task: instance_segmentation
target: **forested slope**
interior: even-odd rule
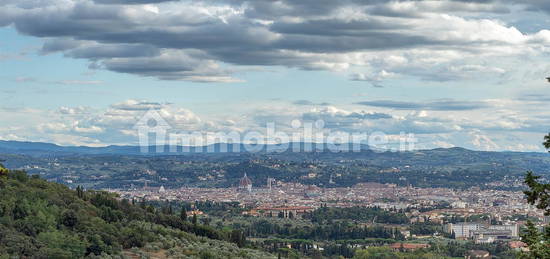
[[[123,258],[133,255],[148,254],[152,257],[185,258],[270,258],[274,256],[256,250],[240,248],[236,244],[243,245],[243,235],[238,231],[219,231],[207,226],[189,222],[172,213],[166,213],[147,205],[125,200],[119,200],[113,194],[95,191],[71,190],[64,185],[48,182],[36,176],[28,176],[25,172],[8,170],[0,165],[0,259],[15,257],[26,258]]]

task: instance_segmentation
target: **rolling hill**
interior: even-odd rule
[[[241,233],[236,230],[223,231],[184,220],[174,213],[164,212],[147,204],[117,199],[114,194],[91,190],[85,191],[79,188],[75,191],[63,185],[45,181],[37,176],[30,176],[22,171],[7,170],[0,166],[0,231],[0,258],[120,258],[124,255],[131,258],[275,258],[271,255],[254,249],[239,248],[237,244],[244,245]]]

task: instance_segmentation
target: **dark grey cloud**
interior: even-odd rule
[[[347,21],[332,19],[326,19],[322,20],[318,19],[305,21],[300,23],[278,22],[275,23],[270,26],[270,30],[275,32],[287,34],[319,35],[324,36],[364,36],[368,31],[389,30],[406,29],[411,27],[403,24],[390,24],[373,18],[368,20],[362,21],[357,20]]]
[[[54,11],[45,10],[38,12],[27,12],[22,15],[16,17],[13,21],[16,29],[20,32],[24,34],[40,37],[63,37],[81,40],[97,40],[110,34],[119,31],[129,30],[134,26],[123,15],[120,9],[107,6],[96,5],[85,2],[75,3],[74,8]]]
[[[222,0],[218,2],[240,5],[246,4],[249,8],[244,11],[246,15],[251,18],[260,18],[262,19],[279,17],[284,16],[296,16],[325,15],[333,12],[339,8],[345,6],[349,6],[358,2],[362,2],[361,5],[369,5],[378,2],[386,2],[384,1],[364,1],[342,0],[338,1],[328,0],[300,0],[302,1],[288,0],[275,1],[269,0],[260,0],[254,1],[244,0]]]
[[[131,4],[152,4],[166,2],[181,1],[179,0],[92,0],[96,3],[101,4]]]
[[[186,61],[187,60],[163,59],[157,59],[153,60],[147,59],[142,60],[138,59],[132,59],[130,60],[122,59],[107,61],[104,64],[107,69],[118,72],[125,73],[132,73],[136,74],[145,73],[167,73],[192,71],[194,64]]]
[[[277,48],[310,52],[329,53],[338,53],[365,50],[383,50],[403,48],[405,47],[410,48],[425,45],[435,44],[437,40],[432,40],[426,37],[417,35],[408,35],[400,33],[388,32],[365,32],[361,37],[343,36],[332,37],[324,36],[298,35],[286,35],[283,40],[278,41],[274,44]]]
[[[516,0],[508,0],[511,2],[518,4],[524,4],[528,6],[528,10],[535,11],[541,11],[550,13],[550,2],[546,0],[526,0],[522,1]]]
[[[159,49],[155,47],[146,45],[126,44],[118,44],[114,45],[106,44],[97,44],[99,45],[86,46],[74,49],[66,53],[67,56],[75,58],[96,59],[108,58],[125,57],[152,57],[157,56],[161,53]]]
[[[205,80],[209,77],[216,81],[220,78],[225,82],[232,72],[216,68],[222,63],[236,65],[284,66],[308,70],[319,70],[353,66],[352,61],[335,58],[331,54],[337,55],[360,51],[405,50],[419,47],[448,48],[466,48],[471,42],[445,38],[416,29],[408,19],[421,19],[424,12],[446,12],[476,10],[476,8],[485,12],[500,12],[503,6],[502,1],[443,1],[437,4],[427,4],[416,11],[400,13],[390,7],[397,2],[412,2],[418,5],[424,1],[354,0],[335,1],[331,0],[283,0],[279,1],[265,0],[247,1],[243,0],[177,1],[183,8],[175,8],[169,13],[143,8],[140,4],[160,4],[169,0],[109,0],[77,1],[69,6],[58,0],[28,1],[7,0],[0,4],[0,26],[12,24],[21,33],[47,39],[40,53],[63,52],[67,57],[90,59],[92,67],[102,68],[117,72],[134,74],[168,80]],[[161,55],[167,53],[188,52],[192,49],[203,56],[186,56],[179,60],[169,59]],[[426,76],[416,72],[423,78],[439,80],[433,74],[443,75],[446,80],[452,73],[430,73]],[[544,1],[528,1],[533,7],[546,8]],[[347,18],[341,14],[344,10],[358,10]],[[237,9],[228,11],[219,6],[225,4]],[[213,10],[203,11],[212,5],[216,5]]]
[[[417,8],[425,12],[447,12],[451,13],[456,12],[481,13],[490,13],[501,14],[510,13],[510,9],[504,3],[490,0],[453,0],[449,1],[440,1],[436,2],[432,1],[415,1],[418,5]],[[370,13],[381,16],[411,18],[421,18],[424,14],[421,12],[411,12],[411,10],[400,8],[394,8],[389,5],[376,5],[370,11]],[[408,1],[399,1],[403,3]]]
[[[472,3],[470,2],[476,3],[480,3],[484,4],[486,3],[493,4],[496,6],[502,6],[506,4],[511,4],[515,5],[524,6],[526,7],[526,10],[533,11],[540,11],[550,13],[550,1],[544,0],[486,0],[488,1],[480,0],[453,0],[451,1],[459,2]]]
[[[101,65],[108,70],[123,73],[134,74],[144,76],[153,76],[163,80],[185,80],[199,82],[222,81],[232,81],[227,72],[221,70],[213,61],[198,59],[185,53],[178,52],[174,53],[167,53],[157,57],[127,58],[110,59],[103,62]]]
[[[63,51],[75,48],[81,45],[82,43],[78,41],[70,39],[49,39],[51,40],[46,40],[41,49],[41,54],[47,54],[55,52]]]
[[[419,102],[406,102],[402,101],[382,100],[376,100],[372,101],[366,101],[355,103],[357,104],[375,107],[388,108],[402,110],[423,110],[446,111],[452,111],[473,110],[482,109],[491,107],[488,103],[480,101],[468,101],[446,100],[442,100]]]
[[[382,5],[380,6],[375,6],[371,9],[370,13],[374,15],[381,16],[389,17],[404,18],[420,18],[423,16],[419,13],[415,12],[409,12],[405,10],[394,9],[389,7],[390,6]]]
[[[278,49],[298,50],[307,52],[332,53],[336,53],[374,49],[392,49],[404,47],[411,47],[422,45],[434,44],[437,42],[421,35],[411,35],[397,31],[402,30],[411,29],[407,25],[396,23],[389,23],[373,18],[372,19],[361,21],[356,20],[346,21],[334,19],[315,19],[299,23],[279,22],[273,23],[268,29],[273,32],[278,33],[283,35],[280,39],[272,43],[270,47]]]

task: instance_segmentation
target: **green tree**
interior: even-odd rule
[[[42,243],[46,245],[50,250],[51,254],[47,258],[79,258],[83,257],[86,251],[86,245],[76,234],[72,234],[59,231],[53,231],[49,232],[44,232],[39,234],[37,240]],[[73,255],[69,257],[65,257],[67,253]],[[63,251],[62,255],[58,253],[61,251]]]
[[[188,220],[187,219],[187,212],[185,206],[182,206],[182,208],[180,212],[180,219],[184,221]]]
[[[529,252],[520,254],[522,258],[550,258],[550,226],[545,226],[545,233],[540,233],[532,222],[528,220],[526,231],[521,235],[523,241],[529,246]],[[530,171],[526,173],[525,182],[529,189],[524,192],[527,197],[528,203],[534,205],[539,209],[544,210],[545,215],[550,215],[550,184],[539,182],[540,176],[536,176]],[[543,145],[546,149],[550,149],[550,133],[544,137]]]
[[[230,235],[230,241],[238,245],[238,247],[243,247],[246,241],[246,237],[244,233],[240,230],[235,229],[234,231],[233,229]]]
[[[0,176],[7,175],[8,173],[8,169],[6,169],[0,162]]]
[[[103,252],[107,252],[108,250],[107,246],[106,245],[98,234],[95,234],[89,238],[89,245],[86,250],[86,253],[89,254],[99,255]]]
[[[151,244],[162,243],[162,249],[176,248],[184,243],[187,255],[204,255],[204,258],[218,258],[218,251],[225,251],[223,258],[268,258],[267,253],[262,256],[243,256],[249,254],[263,254],[258,250],[253,251],[236,249],[225,250],[225,242],[230,242],[230,230],[218,230],[209,226],[196,225],[183,221],[176,215],[162,214],[151,205],[144,203],[142,207],[137,205],[132,205],[129,201],[107,192],[87,190],[85,199],[79,198],[81,186],[73,190],[64,185],[48,182],[37,176],[28,176],[24,171],[10,170],[7,175],[0,178],[0,259],[15,258],[101,258],[118,257],[123,249],[134,248],[141,251]],[[244,234],[233,235],[235,241],[244,244]],[[207,246],[202,246],[203,241],[213,239],[221,241]],[[195,235],[206,238],[197,239]]]
[[[78,222],[78,219],[77,214],[75,211],[71,210],[68,210],[64,212],[63,213],[61,216],[61,223],[66,226],[72,228],[76,226]]]
[[[362,250],[358,250],[353,258],[356,259],[381,258],[379,259],[392,259],[397,257],[397,256],[390,248],[386,247],[372,247]]]
[[[193,225],[197,225],[198,221],[197,216],[197,214],[193,214],[192,221]]]
[[[82,186],[78,185],[76,189],[77,195],[79,198],[83,199],[84,197],[84,190]]]

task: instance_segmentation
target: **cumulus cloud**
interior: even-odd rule
[[[526,10],[548,10],[548,4],[539,0],[517,2],[511,1],[386,1],[382,0],[368,1],[347,0],[343,1],[292,1],[288,0],[274,1],[217,0],[212,1],[122,0],[72,0],[16,1],[11,0],[0,3],[0,26],[13,25],[21,33],[46,39],[41,51],[42,55],[61,51],[66,57],[90,60],[91,67],[167,80],[182,80],[200,82],[240,82],[238,72],[242,66],[281,66],[310,70],[350,71],[352,80],[370,81],[374,86],[381,86],[386,78],[384,74],[396,74],[434,81],[459,80],[500,75],[510,70],[505,67],[497,68],[486,65],[485,61],[544,52],[550,41],[550,32],[542,30],[528,35],[498,19],[500,14],[511,12],[513,5],[524,6]],[[483,18],[489,12],[492,19]]]
[[[375,87],[384,87],[380,83],[385,80],[389,78],[395,77],[397,75],[394,73],[388,72],[384,70],[383,70],[375,74],[371,75],[370,75],[363,73],[355,73],[351,75],[351,80],[354,81],[365,81],[370,83]]]
[[[133,57],[152,57],[160,55],[160,50],[154,47],[146,45],[134,44],[88,44],[84,45],[81,45],[65,53],[65,55],[73,58],[94,59],[114,58]]]
[[[95,2],[101,4],[149,4],[166,2],[173,1],[178,1],[176,0],[92,0]]]
[[[88,107],[81,106],[73,107],[68,107],[62,106],[64,107],[60,107],[58,110],[59,113],[65,115],[74,115],[87,114],[91,113],[91,109]]]
[[[358,111],[349,111],[337,108],[333,106],[330,106],[319,109],[315,108],[307,112],[304,112],[301,116],[303,120],[309,121],[313,121],[322,120],[327,128],[353,129],[355,126],[359,126],[366,121],[371,120],[389,119],[394,118],[390,115],[385,113],[372,112]]]
[[[262,109],[255,111],[251,117],[253,120],[245,125],[253,125],[264,126],[270,122],[280,126],[282,130],[292,131],[297,130],[292,127],[291,121],[296,120],[302,121],[305,123],[312,123],[321,122],[324,129],[332,131],[349,132],[347,133],[360,132],[366,132],[371,133],[376,131],[380,131],[389,134],[395,134],[399,135],[402,132],[422,134],[431,134],[451,132],[463,129],[456,122],[450,119],[441,118],[434,116],[428,116],[426,112],[411,112],[403,114],[393,114],[376,111],[366,111],[362,109],[345,109],[334,106],[328,106],[324,107],[315,107],[308,109],[294,109],[290,108],[272,109]]]
[[[241,115],[222,116],[218,115],[202,116],[180,104],[172,104],[146,100],[125,100],[106,107],[93,108],[81,106],[71,107],[63,107],[53,110],[21,109],[0,109],[0,116],[18,126],[4,127],[0,129],[0,138],[5,139],[53,142],[58,144],[81,145],[137,144],[137,134],[135,126],[145,113],[154,109],[170,126],[171,132],[200,132],[204,134],[222,132],[238,132],[243,133],[255,131],[265,134],[266,123],[273,123],[276,130],[291,134],[295,132],[303,132],[304,123],[310,123],[320,131],[333,134],[383,132],[391,140],[399,139],[403,134],[413,134],[419,141],[416,148],[428,148],[457,146],[485,150],[498,150],[541,151],[540,138],[548,131],[544,126],[550,123],[548,112],[542,111],[525,118],[518,108],[519,102],[512,100],[491,100],[486,102],[494,106],[503,105],[489,114],[482,109],[465,110],[454,106],[452,111],[432,103],[433,110],[397,109],[389,110],[385,107],[365,107],[361,105],[355,105],[344,107],[337,105],[290,105],[286,102],[266,104]],[[301,121],[297,128],[293,120]]]
[[[167,52],[155,57],[125,58],[115,58],[104,61],[101,65],[105,68],[112,71],[146,76],[152,76],[167,80],[185,80],[199,82],[236,82],[241,81],[228,75],[215,61],[202,59],[199,57],[194,57],[187,53],[176,51],[178,52]]]

